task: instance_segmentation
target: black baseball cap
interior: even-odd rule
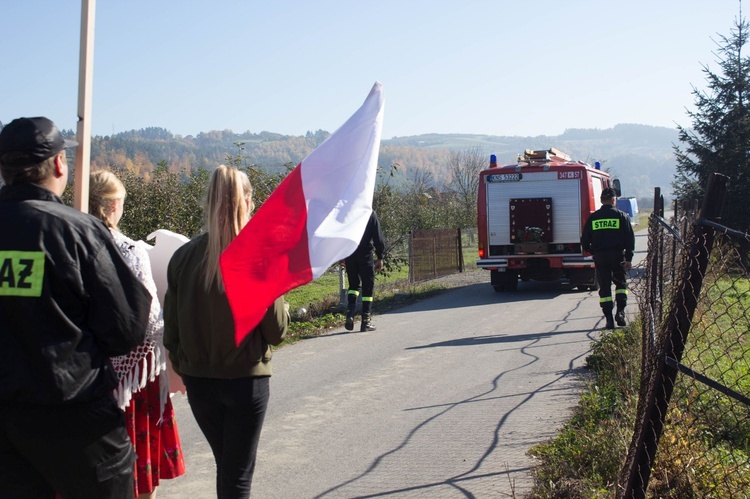
[[[605,188],[602,192],[600,198],[602,201],[612,199],[616,197],[616,191],[612,188]]]
[[[78,146],[78,142],[64,139],[54,122],[44,117],[27,118],[23,117],[13,120],[0,131],[0,162],[5,166],[22,166],[39,163],[59,153],[62,149]]]

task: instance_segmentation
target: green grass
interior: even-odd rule
[[[340,305],[340,289],[342,284],[339,272],[339,265],[334,265],[318,279],[290,291],[284,297],[289,304],[292,320],[287,342],[293,342],[303,337],[320,335],[329,330],[344,325],[345,311]],[[394,266],[387,259],[385,269],[376,275],[374,295],[375,300],[373,309],[375,314],[383,313],[435,295],[446,288],[429,281],[415,284],[409,282],[409,265]],[[464,234],[463,251],[466,270],[476,269],[475,263],[477,259],[477,239]],[[347,280],[344,272],[343,287],[347,288]]]
[[[636,216],[638,223],[634,226],[634,230],[639,230],[648,228],[649,218],[653,212],[653,210],[639,210],[639,212]]]
[[[305,308],[308,315],[328,311],[339,302],[339,293],[342,283],[339,271],[339,265],[334,265],[319,278],[307,284],[294,289],[285,295],[285,299],[290,303],[290,307],[293,317],[297,315],[303,318],[304,314],[297,314],[300,308]],[[408,280],[408,268],[403,268],[385,273],[381,272],[376,276],[375,291],[376,297],[383,286],[391,287]],[[347,287],[346,273],[343,277],[343,288]]]
[[[337,272],[333,283],[322,282],[313,286],[309,284],[288,293],[285,297],[290,304],[292,319],[290,330],[285,343],[292,343],[302,338],[321,335],[330,330],[342,326],[345,319],[345,309],[340,305],[338,291],[339,282]],[[407,278],[400,278],[403,273],[399,271],[398,275],[391,275],[380,280],[376,280],[375,290],[374,311],[375,315],[408,305],[433,296],[447,288],[430,282],[414,284],[410,284]],[[306,309],[304,313],[299,313],[302,306]],[[326,275],[326,280],[332,279]]]
[[[657,464],[664,470],[661,475],[670,477],[671,481],[682,484],[681,494],[691,492],[697,496],[728,497],[740,496],[737,491],[747,492],[750,488],[750,420],[747,416],[748,408],[737,401],[687,377],[679,377],[675,389],[674,402],[669,415],[672,425],[665,430],[665,457]],[[750,337],[747,333],[750,307],[750,281],[745,277],[733,277],[727,274],[714,280],[711,273],[705,281],[700,304],[694,316],[682,363],[707,377],[744,395],[750,395]],[[683,463],[682,467],[674,466],[675,461]]]
[[[639,351],[638,323],[633,323],[625,329],[606,332],[600,341],[592,345],[592,353],[586,360],[593,373],[571,419],[553,440],[531,447],[528,454],[541,462],[533,469],[534,483],[530,498],[609,498],[627,452],[635,407],[637,401],[639,377],[637,356]]]
[[[533,471],[535,482],[531,498],[601,498],[613,496],[620,471],[623,466],[634,427],[640,379],[640,323],[634,322],[628,328],[605,333],[600,341],[592,344],[592,352],[586,361],[593,374],[571,419],[555,438],[532,448],[528,453],[540,461]],[[747,416],[747,407],[687,377],[679,375],[659,445],[657,459],[649,483],[648,497],[678,498],[695,497],[745,497],[750,487],[750,421]],[[726,276],[713,282],[707,279],[688,339],[683,363],[744,394],[748,394],[750,379],[750,338],[747,334],[750,302],[750,283],[747,279]]]

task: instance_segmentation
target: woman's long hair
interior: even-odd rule
[[[246,174],[235,168],[224,165],[220,165],[212,174],[208,190],[204,211],[205,223],[204,227],[208,235],[208,245],[205,260],[205,275],[204,286],[207,291],[216,285],[220,291],[224,290],[219,264],[220,255],[237,235],[249,220],[253,209],[252,196],[252,186]]]
[[[109,171],[103,170],[99,170],[91,173],[90,177],[89,192],[89,213],[103,221],[108,227],[117,230],[119,229],[110,221],[110,216],[114,209],[114,202],[118,199],[124,199],[126,195],[126,190],[123,184],[117,176]]]

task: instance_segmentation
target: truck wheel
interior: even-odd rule
[[[518,271],[504,271],[506,272],[491,271],[491,284],[496,292],[513,291],[517,290],[518,280]]]
[[[508,280],[505,287],[507,292],[508,291],[516,291],[518,287],[518,278],[516,277]]]

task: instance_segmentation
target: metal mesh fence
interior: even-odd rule
[[[652,216],[649,225],[648,256],[634,272],[636,278],[631,280],[632,291],[638,299],[642,328],[641,386],[634,434],[621,481],[623,497],[704,498],[750,498],[750,313],[750,280],[749,259],[750,239],[746,235],[696,217],[695,212],[684,212],[667,223],[662,217]]]

